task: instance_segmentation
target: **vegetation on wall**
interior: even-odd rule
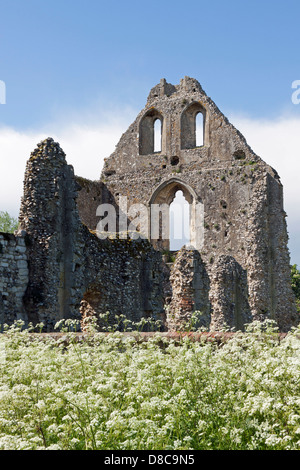
[[[295,264],[291,266],[292,286],[292,288],[296,297],[297,309],[300,314],[300,272],[298,269],[296,264]]]
[[[18,227],[18,220],[15,218],[9,215],[10,214],[6,211],[0,211],[0,232],[11,233],[13,233]]]

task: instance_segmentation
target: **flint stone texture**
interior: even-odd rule
[[[172,296],[171,301],[168,307],[168,315],[167,319],[168,325],[168,330],[173,331],[173,330],[188,329],[194,312],[202,312],[198,322],[195,326],[198,328],[202,327],[209,328],[211,323],[209,294],[210,282],[205,266],[198,251],[196,250],[189,250],[183,247],[178,253],[170,273],[170,280],[172,288]]]
[[[188,323],[195,311],[201,312],[200,326],[215,330],[228,326],[239,329],[252,320],[275,319],[281,331],[288,331],[292,325],[299,323],[290,280],[290,264],[282,185],[278,173],[252,151],[245,139],[221,112],[195,79],[186,76],[178,85],[168,84],[164,78],[150,92],[145,107],[121,137],[114,152],[106,160],[99,180],[91,181],[76,175],[59,144],[48,138],[39,143],[27,162],[19,220],[19,231],[14,235],[0,234],[0,320],[9,323],[18,318],[34,323],[44,322],[46,331],[52,331],[57,320],[71,318],[82,320],[108,312],[111,316],[123,314],[133,321],[149,316],[162,320],[166,330],[175,330]],[[190,206],[190,245],[169,256],[169,238],[161,234],[158,240],[153,235],[153,205],[164,205],[166,212],[163,217],[168,218],[170,205],[180,189]],[[97,237],[97,227],[101,218],[97,209],[101,204],[110,204],[128,225],[134,218],[121,202],[125,197],[129,209],[133,203],[145,206],[143,238],[134,240],[124,234],[118,218],[115,230],[104,240]],[[201,144],[197,143],[196,117],[201,113],[203,122]],[[161,126],[160,147],[156,150],[154,126],[158,119]]]
[[[247,286],[247,277],[246,272],[237,262],[233,257],[222,255],[216,262],[212,271],[211,278],[211,283],[212,287],[209,293],[211,304],[214,305],[214,312],[213,319],[210,325],[211,331],[218,331],[225,325],[234,326],[239,330],[243,330],[245,324],[250,323],[252,319],[248,300],[249,296]]]
[[[29,278],[27,253],[24,250],[24,236],[19,234],[15,234],[0,233],[0,325],[13,323],[16,320],[20,319],[26,322],[27,317],[23,302],[23,298]]]
[[[48,330],[52,331],[57,320],[70,318],[79,319],[91,315],[91,309],[96,316],[109,310],[112,315],[124,314],[136,321],[147,315],[156,316],[163,313],[163,300],[160,290],[160,253],[156,252],[147,240],[130,240],[110,239],[100,240],[80,219],[77,207],[77,191],[82,189],[74,175],[72,166],[66,164],[65,155],[58,144],[50,138],[40,143],[27,162],[22,203],[20,214],[20,230],[25,230],[27,235],[27,251],[29,263],[29,281],[23,299],[29,321],[34,324],[43,322]]]

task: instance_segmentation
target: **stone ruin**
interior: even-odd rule
[[[200,325],[212,331],[221,330],[225,325],[242,331],[245,324],[255,320],[275,319],[281,331],[288,331],[298,320],[291,284],[286,215],[283,205],[283,190],[278,173],[253,152],[242,135],[224,116],[195,79],[184,77],[176,87],[163,79],[151,90],[145,107],[122,136],[113,153],[105,161],[100,180],[93,181],[74,175],[73,167],[67,164],[63,150],[51,137],[39,143],[27,162],[19,220],[19,230],[13,234],[0,233],[0,323],[10,324],[18,319],[35,324],[43,322],[45,331],[52,331],[57,320],[70,318],[80,320],[107,312],[112,316],[122,314],[134,321],[149,317],[163,320],[165,330],[175,331],[188,322],[195,311],[200,313]],[[164,207],[164,217],[168,220],[170,204],[180,189],[190,207],[190,244],[170,254],[170,240],[159,227],[159,235],[154,238],[152,228],[153,207]],[[140,204],[147,208],[145,225],[149,230],[138,238],[121,233],[120,218],[125,214],[121,202],[126,197],[127,205]],[[97,232],[100,217],[97,208],[105,203],[114,208],[118,217],[116,227],[104,237]],[[155,129],[158,123],[160,130],[157,149]],[[125,215],[127,222],[133,222],[129,211]]]

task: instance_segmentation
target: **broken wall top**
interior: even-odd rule
[[[113,153],[105,162],[101,177],[106,179],[113,175],[129,174],[133,172],[155,170],[159,168],[175,170],[180,168],[180,173],[186,169],[211,168],[218,166],[229,166],[238,160],[253,161],[261,164],[272,176],[279,177],[274,170],[267,165],[255,154],[242,135],[228,120],[221,112],[215,104],[206,94],[197,80],[185,76],[178,85],[168,84],[164,78],[150,90],[145,108],[138,115],[136,119],[122,136]],[[197,145],[196,138],[195,118],[200,113],[203,120],[203,133],[201,145]],[[161,124],[161,141],[159,150],[154,149],[155,134],[154,125],[158,119]]]

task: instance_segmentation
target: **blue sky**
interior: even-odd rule
[[[299,1],[215,0],[206,1],[196,0],[109,1],[89,0],[1,0],[0,5],[1,18],[0,49],[1,79],[7,83],[7,106],[1,110],[0,122],[20,128],[35,126],[57,116],[63,111],[85,109],[97,103],[123,103],[139,108],[143,107],[148,90],[163,77],[172,83],[177,83],[185,74],[197,78],[207,92],[222,109],[246,112],[253,116],[274,116],[284,108],[291,109],[290,83],[298,77],[299,61],[299,24],[300,6]]]
[[[0,0],[0,79],[6,83],[6,104],[0,106],[0,209],[17,214],[25,162],[39,139],[50,135],[58,139],[78,174],[95,179],[99,177],[104,157],[109,155],[121,135],[144,106],[150,89],[164,77],[168,82],[176,84],[186,75],[196,78],[222,111],[244,134],[252,148],[265,160],[278,170],[285,186],[292,261],[300,265],[300,248],[297,243],[300,233],[300,219],[298,212],[300,197],[294,170],[288,166],[298,165],[299,145],[300,106],[291,103],[292,81],[300,79],[299,60],[299,28],[300,0],[273,1],[267,0],[209,0],[114,1],[90,0]]]

